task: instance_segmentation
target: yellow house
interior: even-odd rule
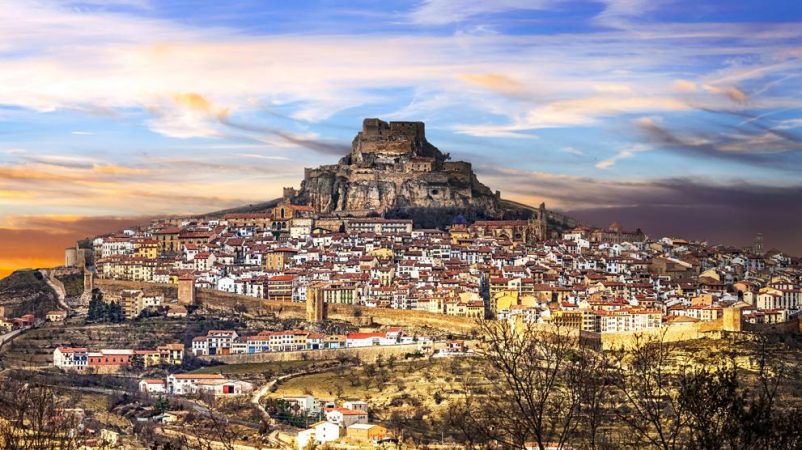
[[[495,315],[499,312],[508,310],[511,306],[519,304],[519,295],[517,291],[506,290],[496,293],[491,300],[491,310]]]
[[[386,248],[377,248],[368,253],[370,256],[374,256],[381,260],[391,259],[394,255],[392,249]]]
[[[158,258],[160,246],[159,241],[155,240],[141,240],[134,243],[135,251],[135,256],[144,258],[149,259],[154,259]]]

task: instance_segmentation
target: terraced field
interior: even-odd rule
[[[153,348],[164,343],[179,342],[190,344],[193,337],[204,334],[211,329],[239,329],[241,324],[229,321],[209,318],[201,319],[177,319],[150,318],[118,324],[95,324],[89,325],[80,323],[50,324],[38,329],[29,330],[4,347],[0,356],[0,363],[6,367],[15,367],[35,365],[48,365],[52,363],[52,352],[59,345],[85,347],[94,349],[109,348]]]

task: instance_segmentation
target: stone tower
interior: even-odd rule
[[[752,252],[756,255],[764,255],[764,241],[762,233],[757,233],[755,236],[752,247]]]
[[[321,291],[323,286],[318,283],[308,286],[306,294],[306,320],[310,322],[321,322],[327,319],[327,308],[323,298],[323,295]]]
[[[738,332],[742,331],[742,311],[740,307],[736,305],[737,306],[728,307],[723,309],[723,331]]]
[[[83,274],[84,280],[84,292],[91,292],[94,288],[94,274],[91,270],[85,269],[84,270]]]
[[[192,305],[196,303],[196,291],[194,282],[195,282],[194,276],[189,275],[180,277],[178,281],[178,300],[179,304],[184,305]]]

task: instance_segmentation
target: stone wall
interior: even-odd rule
[[[346,321],[359,326],[365,326],[373,324],[384,326],[402,326],[429,327],[457,334],[468,334],[477,327],[476,320],[467,318],[419,311],[402,310],[382,308],[370,308],[340,304],[328,304],[328,315],[330,319]],[[209,289],[196,289],[196,299],[199,304],[206,308],[223,312],[241,311],[258,316],[263,315],[275,315],[282,318],[305,319],[305,303],[263,299]],[[169,299],[175,299],[177,294],[177,286],[172,284],[164,284],[117,280],[98,279],[96,284],[109,298],[117,298],[122,289],[140,289],[147,295],[162,295]]]
[[[105,279],[95,278],[95,287],[100,289],[106,298],[117,299],[120,295],[120,291],[128,289],[135,289],[142,290],[145,296],[156,296],[160,295],[167,299],[177,299],[177,285],[166,283],[149,283],[134,281]]]
[[[458,334],[468,334],[477,327],[475,320],[463,317],[450,316],[428,312],[379,308],[370,308],[339,304],[327,304],[329,319],[346,321],[361,326],[365,326],[373,324],[385,326],[429,327]],[[226,310],[230,311],[234,308],[257,315],[276,315],[283,318],[305,318],[305,303],[269,300],[205,289],[199,289],[197,295],[198,302],[205,307],[214,310]]]
[[[198,358],[208,361],[214,361],[229,364],[307,360],[312,361],[335,359],[344,355],[357,358],[363,361],[372,362],[380,357],[386,359],[391,356],[402,357],[406,354],[418,352],[418,344],[399,345],[364,347],[336,349],[310,350],[286,352],[272,352],[249,354],[203,356]]]

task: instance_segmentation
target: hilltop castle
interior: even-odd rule
[[[503,203],[498,192],[493,192],[478,180],[469,162],[451,161],[449,156],[427,141],[424,122],[387,122],[374,118],[363,120],[362,129],[353,140],[351,152],[335,164],[306,169],[300,190],[286,188],[283,195],[286,200],[311,206],[317,215],[325,215],[361,217],[375,215],[397,215],[407,211],[445,211],[456,214],[465,213],[480,219],[529,218],[540,222],[533,224],[538,230],[545,229],[546,218],[543,209],[521,210]]]

